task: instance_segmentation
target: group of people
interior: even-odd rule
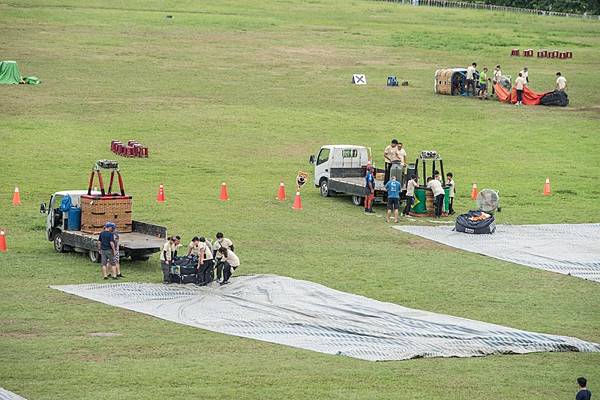
[[[477,73],[477,63],[473,62],[467,69],[466,76],[466,91],[467,95],[478,96],[481,100],[488,99],[488,82],[491,82],[492,92],[492,97],[495,93],[495,85],[501,82],[503,77],[500,64],[496,66],[491,76],[488,76],[488,68],[484,67],[477,79],[479,86],[476,93],[477,86],[475,77]],[[517,96],[516,106],[522,105],[523,95],[525,86],[529,86],[529,74],[528,67],[524,67],[519,73],[514,82]],[[560,72],[556,72],[555,90],[560,91],[566,91],[567,87],[567,83],[566,79]]]
[[[389,223],[393,212],[395,224],[398,222],[399,215],[408,216],[414,203],[415,189],[419,187],[417,174],[411,175],[406,183],[405,199],[406,203],[402,213],[400,213],[400,205],[407,160],[407,154],[402,144],[396,139],[392,139],[391,144],[386,147],[384,151],[385,168],[384,177],[385,188],[387,193],[387,205],[386,222]],[[439,218],[442,214],[445,195],[444,184],[438,170],[434,172],[433,176],[427,178],[427,189],[432,190],[434,197],[435,216]],[[364,212],[373,213],[372,207],[375,196],[375,169],[369,161],[366,168],[365,183],[365,191]],[[455,184],[452,171],[446,174],[445,186],[449,186],[449,214],[454,214],[453,203],[455,195]]]
[[[234,246],[233,241],[225,237],[222,232],[218,232],[213,242],[202,236],[194,236],[188,245],[185,256],[197,261],[195,267],[198,277],[196,285],[206,285],[215,280],[214,271],[216,268],[216,278],[217,282],[223,285],[228,283],[233,273],[240,265],[239,257],[234,252]],[[161,269],[163,273],[163,282],[167,284],[171,283],[170,276],[172,265],[178,258],[178,250],[181,246],[181,236],[170,236],[163,246],[160,256]]]
[[[115,280],[125,277],[121,274],[120,267],[119,238],[119,234],[116,228],[116,224],[107,221],[104,226],[103,231],[99,234],[98,243],[98,250],[101,260],[101,267],[103,279],[107,280],[111,277]],[[111,274],[108,273],[109,267]]]

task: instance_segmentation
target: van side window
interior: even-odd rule
[[[330,149],[326,148],[325,148],[321,150],[318,156],[316,165],[319,165],[327,161],[329,157],[330,153]]]

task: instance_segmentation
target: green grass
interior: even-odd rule
[[[384,224],[382,218],[365,216],[345,198],[322,199],[311,186],[303,189],[304,212],[291,212],[291,201],[281,205],[275,199],[279,179],[285,180],[290,194],[297,170],[313,171],[305,162],[324,143],[355,143],[373,147],[378,164],[384,147],[394,135],[405,143],[411,159],[422,149],[438,149],[458,184],[457,210],[473,207],[468,195],[471,183],[500,190],[504,209],[498,219],[505,224],[598,222],[600,87],[596,71],[600,61],[600,26],[599,22],[474,11],[429,9],[365,1],[261,1],[177,2],[170,6],[161,1],[0,1],[1,58],[18,60],[23,75],[38,75],[44,83],[38,87],[0,86],[0,225],[8,230],[9,253],[0,255],[0,385],[31,399],[150,399],[229,398],[458,399],[562,399],[573,395],[576,376],[587,375],[594,390],[600,377],[600,354],[549,353],[464,359],[431,359],[376,363],[327,355],[203,331],[73,297],[48,289],[49,284],[99,282],[100,271],[79,254],[56,254],[44,237],[44,221],[36,209],[53,191],[85,187],[93,161],[114,156],[108,150],[110,140],[135,138],[150,146],[150,159],[120,159],[127,189],[134,197],[135,218],[169,226],[169,232],[187,238],[222,230],[237,243],[244,273],[273,273],[318,282],[334,288],[412,307],[541,332],[573,336],[600,343],[599,284],[541,271],[459,251],[395,231]],[[527,64],[533,90],[551,90],[557,69],[568,78],[571,104],[568,108],[523,107],[432,94],[432,76],[436,68],[468,65],[472,61],[491,67],[498,63],[512,76]],[[562,48],[575,52],[572,61],[509,58],[511,47]],[[127,281],[160,281],[158,262],[155,258],[146,263],[123,263]],[[385,88],[385,78],[391,74],[410,81],[410,87]],[[233,200],[223,204],[217,200],[219,184],[226,179]],[[348,83],[353,72],[366,73],[370,85],[356,88]],[[10,201],[15,184],[22,188],[23,206],[11,207]],[[165,183],[167,204],[154,202],[159,183]],[[541,194],[545,177],[551,178],[554,195],[544,198]],[[90,337],[91,332],[115,332],[122,335],[114,338]]]

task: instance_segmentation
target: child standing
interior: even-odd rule
[[[407,183],[406,188],[406,195],[405,193],[406,201],[406,205],[402,214],[404,216],[409,216],[411,208],[414,203],[414,191],[418,186],[418,176],[413,174]]]
[[[446,185],[450,187],[449,192],[449,215],[453,215],[455,212],[453,208],[453,202],[455,195],[455,183],[453,179],[453,174],[452,172],[448,172],[446,176],[446,178],[447,176]]]

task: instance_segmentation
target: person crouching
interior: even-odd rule
[[[221,285],[227,284],[234,270],[236,270],[240,265],[240,261],[237,255],[231,250],[225,247],[221,247],[218,251],[221,255],[220,263],[222,264],[223,274],[223,280],[221,283]]]

